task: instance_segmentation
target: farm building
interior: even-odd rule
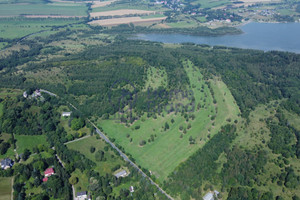
[[[130,186],[129,190],[132,194],[134,191],[134,187],[132,186]]]
[[[1,168],[3,169],[7,169],[12,167],[13,165],[13,161],[11,159],[7,158],[1,161]]]
[[[203,200],[214,200],[214,197],[212,192],[208,192],[203,198]]]

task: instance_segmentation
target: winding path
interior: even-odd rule
[[[87,120],[95,129],[95,130],[99,135],[102,138],[113,148],[117,151],[124,160],[130,163],[134,168],[138,170],[138,171],[143,177],[148,179],[151,183],[151,184],[156,186],[160,192],[164,194],[168,199],[175,200],[168,194],[156,183],[146,174],[132,161],[117,147],[116,148],[115,144],[110,141],[107,136],[102,133],[93,122],[89,121],[91,120],[87,118]],[[52,96],[59,97],[59,96],[53,93],[43,89],[40,89],[40,91],[48,94]],[[75,106],[68,102],[67,102],[68,104],[74,108],[74,109],[79,111]]]

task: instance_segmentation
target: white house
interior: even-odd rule
[[[128,175],[126,171],[127,170],[123,170],[119,172],[114,175],[118,178],[121,177],[126,177]]]
[[[65,117],[69,117],[70,116],[72,112],[62,112],[62,116]]]
[[[74,199],[79,200],[84,200],[88,199],[87,192],[85,191],[81,191],[83,192],[77,192],[77,197]]]
[[[13,165],[13,161],[11,159],[7,158],[1,161],[1,168],[3,169],[7,169],[12,167]]]

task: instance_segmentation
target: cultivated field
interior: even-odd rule
[[[77,4],[75,5],[77,6],[69,6],[57,4],[52,5],[50,4],[19,4],[1,4],[0,9],[0,17],[13,17],[27,15],[50,15],[71,16],[77,17],[83,16],[87,16],[86,12],[87,8],[85,5]]]
[[[139,23],[154,23],[159,22],[166,19],[166,17],[156,18],[150,18],[144,19],[140,17],[127,17],[125,18],[118,18],[102,20],[95,20],[91,22],[89,22],[89,24],[94,25],[108,26],[112,26],[121,24],[125,24],[134,23],[134,24]]]
[[[229,90],[223,82],[218,80],[210,80],[214,84],[213,89],[218,104],[213,104],[213,99],[200,71],[193,67],[192,63],[186,63],[186,70],[191,82],[191,89],[194,95],[196,104],[203,106],[198,110],[187,112],[188,115],[193,114],[195,118],[189,118],[188,122],[180,112],[176,114],[174,112],[169,114],[165,113],[156,119],[152,118],[147,119],[146,115],[141,119],[136,121],[130,128],[114,120],[103,120],[97,124],[102,127],[104,131],[108,136],[116,139],[116,143],[121,145],[126,151],[132,155],[138,164],[152,172],[158,179],[161,182],[166,179],[169,174],[182,162],[185,160],[208,141],[210,137],[217,133],[221,126],[226,123],[226,119],[231,118],[231,120],[236,119],[239,112],[238,106],[236,105],[232,96]],[[186,106],[187,100],[174,99],[174,103],[182,103]],[[170,127],[167,131],[163,128],[167,122]],[[142,140],[146,141],[145,146],[139,146]],[[190,138],[194,140],[196,144],[190,144]],[[216,115],[215,120],[210,117]],[[139,129],[134,129],[139,124]],[[183,130],[179,129],[183,126]],[[216,114],[216,107],[218,111]]]
[[[11,200],[12,181],[12,178],[10,177],[0,177],[0,200]]]
[[[90,13],[90,17],[92,18],[104,16],[118,16],[129,15],[133,14],[132,15],[136,14],[140,15],[145,14],[153,14],[156,12],[154,11],[141,10],[131,9],[123,9],[119,10],[108,11],[100,12],[94,12]]]
[[[117,0],[112,0],[110,1],[100,1],[102,2],[97,1],[93,2],[93,6],[92,4],[91,8],[103,7],[109,5]]]

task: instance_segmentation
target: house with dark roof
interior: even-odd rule
[[[1,168],[3,169],[7,169],[12,167],[14,163],[11,159],[7,158],[1,161]]]

